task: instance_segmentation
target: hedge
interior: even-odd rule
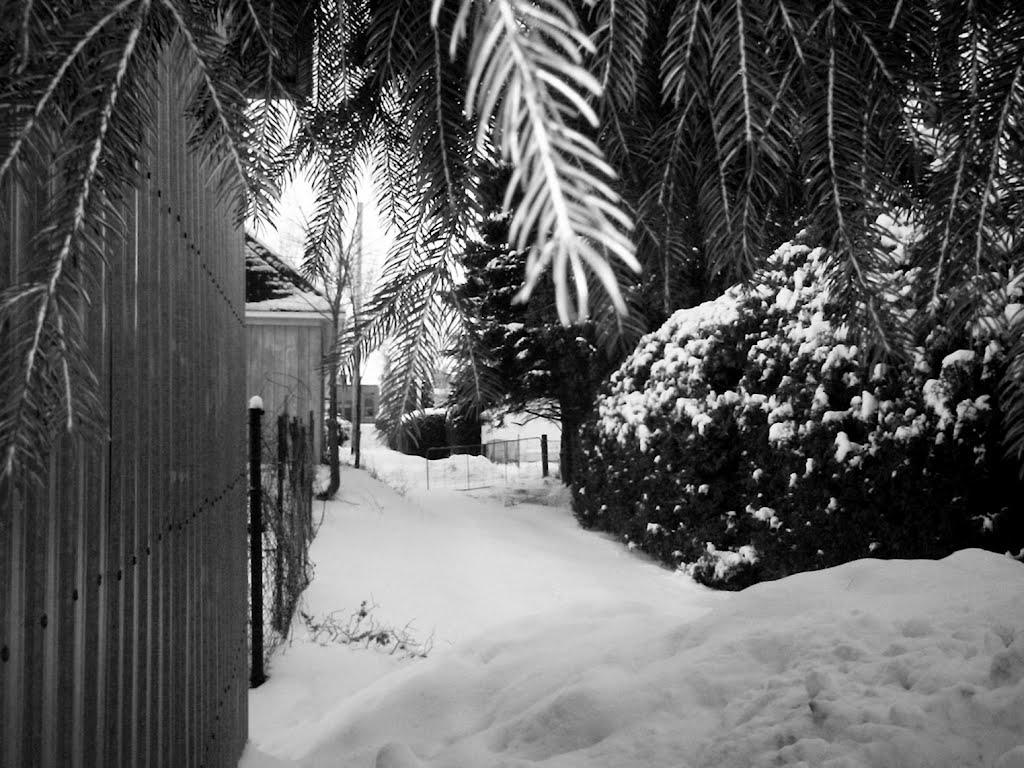
[[[937,558],[967,546],[1014,552],[1024,544],[1020,466],[1003,455],[997,385],[1005,364],[1006,338],[1024,327],[1022,305],[1003,301],[994,313],[959,331],[937,325],[903,362],[868,365],[823,287],[826,263],[824,250],[790,242],[774,253],[752,288],[735,287],[716,300],[675,313],[660,329],[642,340],[599,397],[596,414],[583,429],[583,469],[574,491],[575,513],[584,526],[620,534],[631,548],[639,548],[713,586],[734,589],[759,581],[866,557]]]
[[[417,455],[433,459],[447,458],[452,453],[476,455],[480,453],[481,433],[480,421],[476,418],[458,417],[451,412],[441,408],[428,408],[407,413],[402,419],[402,427],[387,438],[388,447],[410,455]],[[451,447],[451,451],[438,449]]]
[[[389,448],[411,455],[433,458],[446,458],[448,453],[435,450],[449,445],[447,425],[447,412],[443,409],[435,408],[419,409],[406,414],[402,418],[401,427],[388,435],[387,443]]]

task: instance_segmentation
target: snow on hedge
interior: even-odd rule
[[[750,287],[735,286],[717,299],[675,313],[660,329],[644,337],[599,398],[596,417],[584,436],[585,471],[577,495],[577,514],[585,525],[621,533],[627,541],[712,583],[725,583],[742,570],[753,580],[836,563],[872,553],[889,556],[939,556],[967,543],[996,548],[1000,538],[978,539],[974,534],[999,533],[1017,550],[1024,542],[1015,496],[1023,491],[1000,460],[998,411],[993,399],[1008,334],[1020,331],[1018,304],[990,299],[984,324],[962,332],[937,326],[914,351],[911,361],[865,366],[861,349],[839,317],[827,289],[828,253],[796,241],[778,248]],[[887,284],[893,309],[906,324],[913,319],[909,297],[914,270],[895,270]],[[772,515],[744,514],[743,509],[774,509]],[[984,489],[992,490],[990,504],[983,503]]]

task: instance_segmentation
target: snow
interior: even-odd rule
[[[837,461],[841,463],[845,461],[848,455],[856,452],[859,446],[851,441],[845,431],[839,431],[836,436],[834,442],[836,446],[835,456]]]
[[[968,365],[973,362],[975,356],[973,351],[969,350],[957,350],[944,357],[941,363],[941,368],[954,367],[960,365]]]
[[[834,367],[849,359],[857,358],[857,346],[850,347],[844,344],[836,344],[829,352],[821,368],[822,375],[826,373]]]
[[[861,401],[860,418],[865,421],[869,420],[877,413],[878,407],[878,399],[871,391],[864,390],[861,395]]]
[[[758,558],[757,552],[753,546],[749,545],[742,546],[735,552],[728,550],[722,551],[717,549],[713,543],[708,542],[706,547],[707,556],[714,560],[714,568],[717,578],[726,579],[744,563],[756,563]]]
[[[794,437],[796,432],[793,422],[787,421],[772,423],[769,428],[768,437],[769,442],[783,442]]]
[[[575,524],[564,488],[544,481],[465,493],[424,489],[423,461],[369,445],[364,456],[371,473],[345,468],[339,498],[314,511],[324,519],[310,554],[317,568],[301,609],[317,618],[338,610],[346,615],[372,597],[377,620],[434,642],[427,659],[410,658],[343,645],[316,645],[300,619],[270,665],[268,683],[250,692],[250,741],[239,768],[314,766],[377,768],[572,768],[744,768],[756,766],[1021,768],[1024,764],[1024,564],[996,554],[966,549],[940,561],[886,561],[870,559],[761,584],[736,593],[715,593]],[[709,542],[708,553],[723,569],[759,555],[751,547],[721,552]]]
[[[793,310],[796,305],[799,295],[798,291],[793,291],[783,286],[778,292],[775,303],[778,307],[788,312]]]
[[[314,312],[322,314],[329,319],[331,308],[329,302],[322,296],[295,288],[292,294],[284,297],[269,299],[257,302],[246,302],[245,307],[246,311]]]
[[[248,406],[249,410],[264,410],[264,405],[263,401],[261,397],[257,395],[250,398]]]
[[[485,443],[490,441],[503,440],[539,439],[540,435],[547,435],[550,440],[556,441],[560,440],[561,428],[559,423],[546,418],[529,416],[522,414],[505,414],[500,425],[485,422],[482,427],[482,440]]]
[[[922,391],[926,406],[939,416],[941,426],[953,418],[949,406],[949,385],[941,379],[928,379],[923,386]]]
[[[246,311],[314,312],[329,317],[330,303],[323,295],[310,286],[286,260],[263,242],[251,234],[246,235],[246,273],[251,276],[260,275],[266,276],[262,281],[262,290],[269,290],[273,298],[268,297],[261,301],[247,301],[245,305]],[[259,290],[256,295],[262,295]]]

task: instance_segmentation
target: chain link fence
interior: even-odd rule
[[[428,449],[425,463],[427,487],[466,490],[496,486],[509,486],[544,477],[559,477],[559,442],[548,440],[546,436],[508,440],[497,440],[475,445],[447,446]]]
[[[258,429],[258,435],[250,434],[250,647],[252,658],[252,685],[259,685],[265,678],[266,663],[273,652],[287,637],[301,594],[312,580],[313,568],[307,553],[315,532],[312,517],[314,475],[312,417],[305,423],[286,414],[279,415],[272,428],[266,428],[258,418],[255,425],[250,408],[250,430]],[[259,477],[258,484],[253,482],[252,477]]]

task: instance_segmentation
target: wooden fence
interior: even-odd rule
[[[233,216],[204,185],[205,174],[185,149],[186,127],[169,88],[161,95],[148,177],[124,206],[128,237],[108,241],[108,261],[88,310],[90,352],[107,412],[108,440],[65,439],[52,453],[47,487],[42,493],[11,493],[0,501],[0,767],[15,768],[38,766],[222,767],[236,765],[246,739],[248,670],[246,640],[246,543],[244,266],[242,233],[231,226]],[[42,221],[32,198],[8,190],[0,196],[10,215],[6,230],[0,228],[0,290],[13,283],[26,267],[17,256]]]

